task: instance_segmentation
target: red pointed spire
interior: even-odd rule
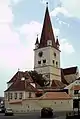
[[[40,41],[40,49],[42,47],[46,47],[47,45],[47,41],[50,40],[52,41],[52,46],[55,47],[56,47],[55,39],[53,31],[51,22],[48,8],[48,2],[47,5],[45,15],[43,27]]]

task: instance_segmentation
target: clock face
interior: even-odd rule
[[[39,52],[38,56],[41,57],[42,57],[43,53],[42,51],[40,52]]]

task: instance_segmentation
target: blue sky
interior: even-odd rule
[[[61,67],[78,66],[80,70],[80,62],[79,64],[80,58],[79,52],[80,48],[80,45],[79,47],[80,42],[79,37],[80,39],[80,32],[79,34],[80,28],[80,13],[79,15],[80,7],[80,0],[4,0],[0,0],[0,96],[3,95],[3,92],[6,88],[6,82],[9,81],[18,70],[18,68],[21,70],[29,70],[33,68],[34,64],[34,54],[33,49],[37,34],[39,34],[39,38],[40,36],[43,22],[46,6],[46,2],[48,1],[49,3],[49,10],[53,27],[54,32],[55,36],[58,35],[59,37],[61,52]]]

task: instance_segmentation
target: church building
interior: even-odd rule
[[[31,76],[30,72],[26,71],[18,71],[7,83],[7,88],[4,92],[5,102],[5,107],[11,107],[14,111],[15,112],[25,112],[39,110],[44,106],[48,106],[53,108],[56,111],[68,111],[73,110],[75,99],[79,98],[78,97],[78,92],[80,89],[80,84],[79,71],[77,66],[65,68],[61,68],[60,63],[60,45],[58,37],[54,35],[54,30],[52,27],[52,25],[50,17],[48,8],[48,4],[47,3],[46,10],[43,25],[41,36],[39,41],[38,37],[38,35],[35,43],[34,56],[34,70],[32,71],[36,71],[39,76],[41,74],[44,79],[48,82],[48,85],[43,87],[35,81],[32,79],[37,76]],[[37,78],[37,82],[39,80],[38,76]],[[67,92],[65,91],[66,89],[67,91]]]

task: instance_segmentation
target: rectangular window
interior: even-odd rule
[[[5,93],[5,99],[9,98],[8,97],[7,93]]]
[[[56,60],[56,65],[58,68],[58,62]]]
[[[53,65],[55,63],[53,59]]]
[[[56,60],[56,65],[58,65],[58,62]]]
[[[73,102],[73,108],[78,108],[79,104],[79,103],[78,99],[74,99]]]
[[[19,99],[22,99],[23,97],[23,93],[20,93],[19,95]]]
[[[31,98],[31,92],[29,92],[29,98]]]
[[[46,60],[43,60],[43,63],[46,63]]]
[[[12,99],[12,93],[10,93],[10,99]]]
[[[56,53],[54,53],[54,57],[56,57]]]
[[[38,64],[41,64],[41,61],[38,61]]]
[[[10,99],[10,93],[8,91],[8,102]]]
[[[74,90],[74,94],[78,94],[78,90]]]
[[[17,93],[15,93],[14,98],[17,99]]]

